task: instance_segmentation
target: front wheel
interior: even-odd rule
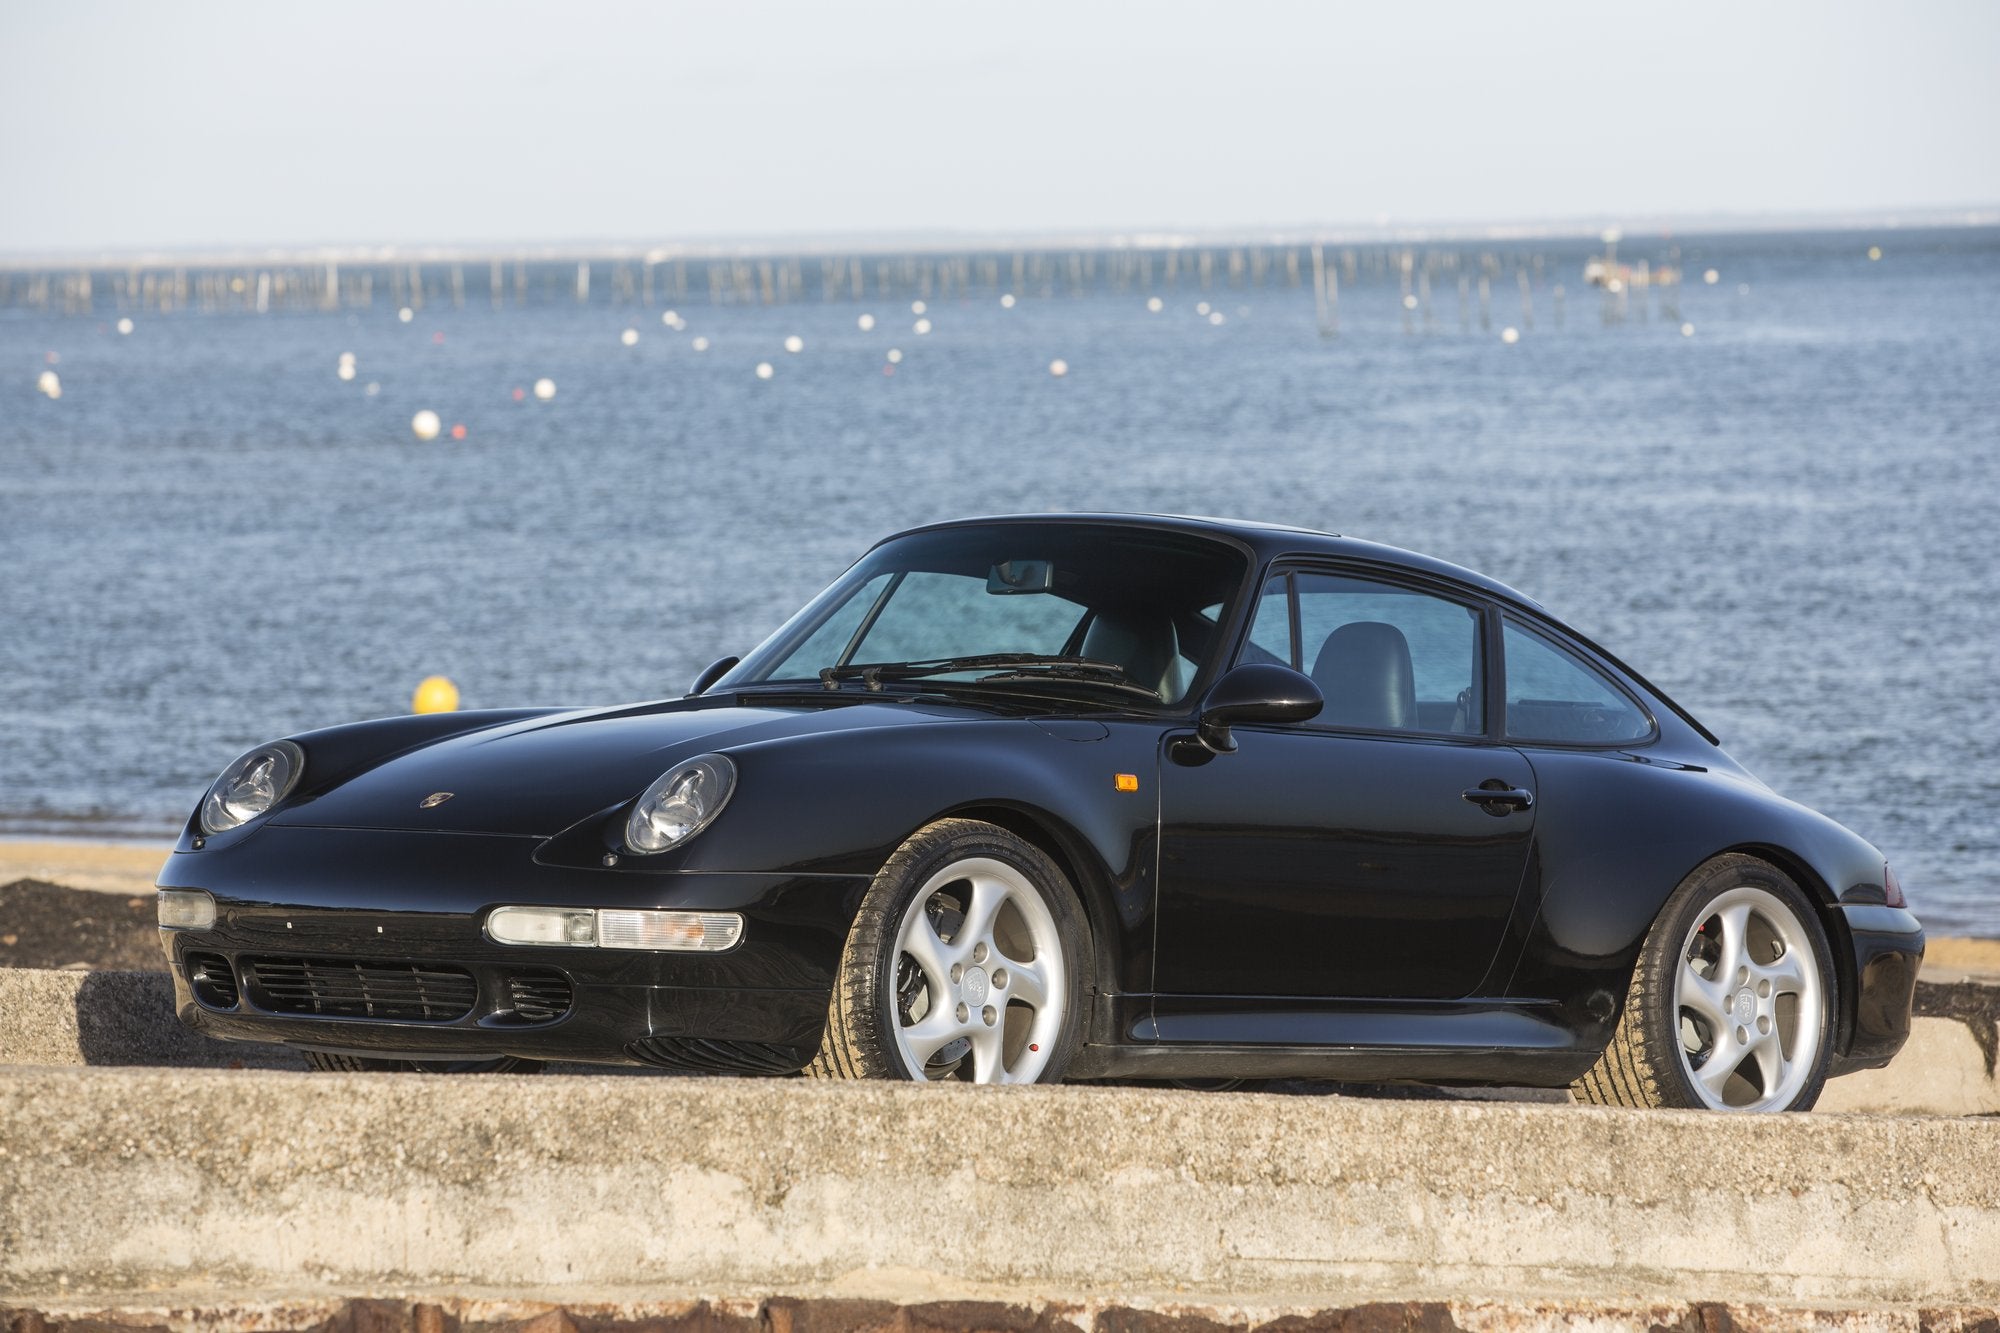
[[[996,825],[947,818],[909,837],[878,873],[865,896],[844,948],[822,1046],[806,1072],[819,1077],[1016,1083],[1059,1082],[1080,1042],[1091,960],[1087,923],[1073,888],[1056,864],[1036,846]]]
[[[1669,900],[1642,948],[1619,1025],[1598,1064],[1571,1088],[1579,1100],[1601,1104],[1757,1112],[1810,1110],[1824,1086],[1831,1055],[1838,991],[1827,939],[1812,901],[1787,875],[1754,857],[1732,854],[1708,862],[1688,877]]]

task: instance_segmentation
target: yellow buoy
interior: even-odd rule
[[[459,703],[459,692],[453,681],[444,676],[432,675],[419,682],[412,699],[412,710],[417,713],[438,713],[456,711]]]
[[[413,417],[411,425],[413,433],[418,440],[427,442],[436,439],[442,427],[441,419],[437,413],[429,409],[419,410]]]

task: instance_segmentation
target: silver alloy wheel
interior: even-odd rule
[[[1037,1079],[1055,1051],[1062,1033],[1068,986],[1059,931],[1050,908],[1027,874],[1003,860],[976,856],[953,862],[932,875],[906,907],[895,938],[897,977],[892,1025],[904,1065],[919,1079],[953,1078],[969,1052],[974,1083],[1031,1083]]]
[[[1699,1098],[1713,1110],[1772,1111],[1787,1109],[1811,1080],[1824,1038],[1826,998],[1810,929],[1785,901],[1763,888],[1740,884],[1711,900],[1684,939],[1676,972],[1674,1000],[1681,1062]]]

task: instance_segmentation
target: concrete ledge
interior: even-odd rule
[[[1193,1301],[1253,1308],[1310,1308],[1436,1292],[1459,1300],[1949,1305],[2000,1301],[2000,1121],[1844,1116],[1741,1118],[1705,1114],[1086,1088],[937,1088],[783,1080],[466,1077],[75,1069],[0,1072],[0,1286],[15,1302],[226,1291],[325,1295],[483,1291],[565,1301],[752,1292],[886,1299]]]

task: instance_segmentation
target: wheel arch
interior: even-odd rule
[[[1093,973],[1085,989],[1092,1005],[1105,977],[1118,977],[1116,913],[1110,888],[1111,874],[1084,836],[1050,811],[1015,803],[988,799],[968,801],[936,813],[926,824],[948,818],[977,820],[994,825],[1022,838],[1051,858],[1076,892],[1092,937],[1090,953]]]

